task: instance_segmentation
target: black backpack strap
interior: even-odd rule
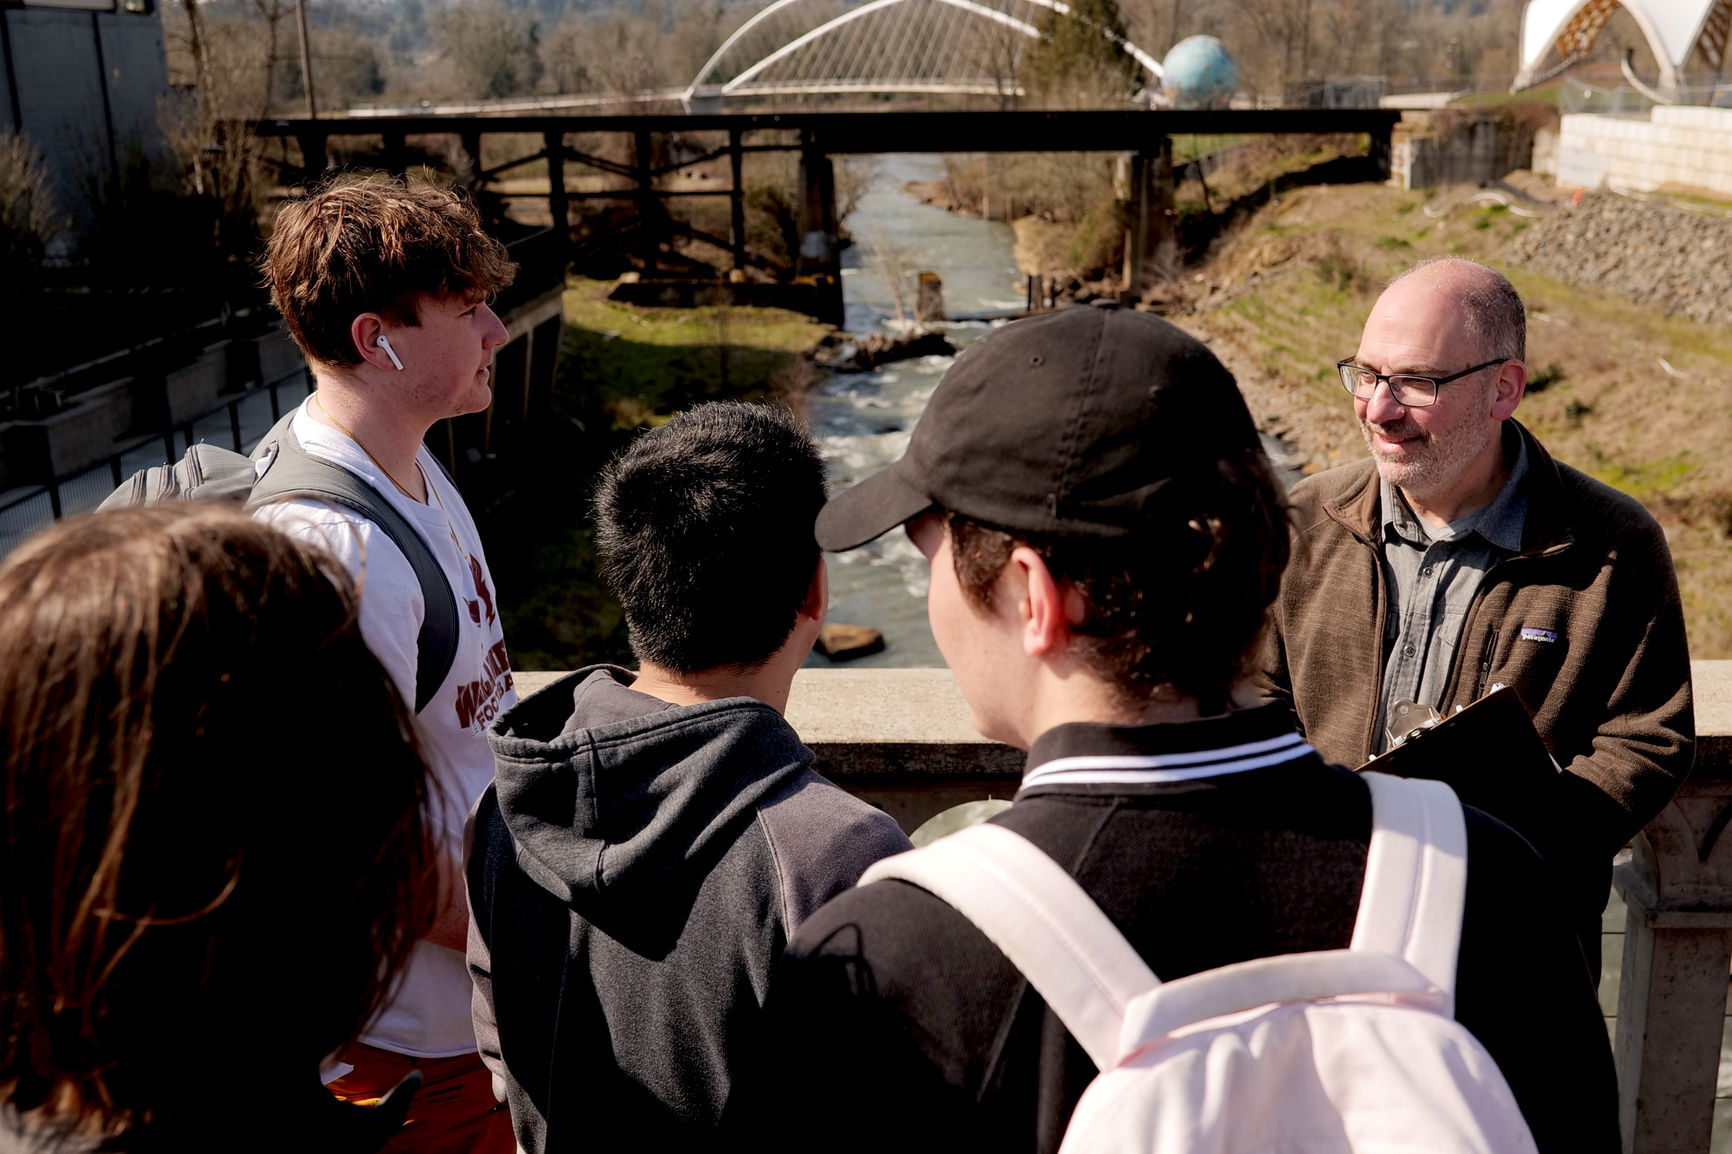
[[[267,460],[266,470],[254,487],[246,505],[251,509],[269,501],[292,497],[311,497],[347,508],[378,527],[400,550],[413,569],[423,592],[424,614],[417,638],[416,713],[422,712],[447,677],[455,660],[459,624],[455,594],[431,549],[417,531],[372,485],[343,467],[307,453],[291,430],[292,412],[277,422],[253,451],[253,460]]]

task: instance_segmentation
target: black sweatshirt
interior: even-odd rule
[[[801,926],[770,983],[768,1050],[773,1062],[740,1096],[729,1129],[742,1138],[792,1133],[826,1151],[991,1149],[996,1152],[1056,1151],[1075,1103],[1096,1072],[1092,1062],[998,949],[944,902],[903,881],[885,881],[843,893]],[[1026,785],[1013,806],[993,819],[1030,839],[1072,873],[1163,980],[1262,956],[1348,946],[1363,881],[1371,818],[1369,790],[1353,772],[1327,765],[1301,744],[1298,757],[1268,766],[1176,783]],[[1608,1038],[1579,946],[1559,913],[1549,874],[1527,843],[1498,822],[1470,808],[1467,899],[1458,968],[1457,1017],[1499,1063],[1542,1151],[1617,1151],[1616,1092]],[[1029,773],[1067,757],[1130,756],[1204,765],[1293,740],[1286,710],[1267,707],[1196,723],[1134,727],[1064,725],[1044,734],[1030,751]]]

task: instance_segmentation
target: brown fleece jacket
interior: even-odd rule
[[[1692,764],[1694,732],[1689,661],[1675,573],[1662,529],[1637,501],[1550,457],[1530,432],[1516,424],[1529,452],[1529,509],[1520,553],[1492,567],[1469,608],[1441,711],[1470,703],[1499,683],[1515,688],[1555,760],[1562,768],[1553,835],[1543,832],[1533,838],[1551,860],[1603,864],[1666,803]],[[1380,557],[1380,483],[1370,459],[1307,478],[1292,490],[1298,546],[1276,604],[1264,661],[1270,696],[1293,707],[1306,738],[1329,761],[1357,767],[1368,759],[1384,667],[1383,638],[1388,594]]]

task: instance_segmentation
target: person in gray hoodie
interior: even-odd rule
[[[522,1148],[530,1152],[708,1145],[738,1076],[754,1061],[769,970],[798,924],[878,859],[910,847],[891,818],[821,777],[783,714],[792,678],[811,648],[827,606],[827,576],[812,528],[825,499],[824,466],[810,440],[786,412],[768,406],[724,403],[700,406],[639,438],[605,472],[596,504],[604,578],[623,606],[639,671],[599,665],[570,674],[503,714],[491,732],[497,775],[472,817],[467,876],[471,909],[469,956],[478,1042]]]

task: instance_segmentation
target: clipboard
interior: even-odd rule
[[[1501,687],[1433,726],[1416,731],[1403,743],[1359,767],[1359,772],[1376,771],[1404,777],[1440,780],[1452,786],[1461,801],[1496,817],[1531,841],[1542,839],[1549,827],[1559,772],[1514,688]]]

